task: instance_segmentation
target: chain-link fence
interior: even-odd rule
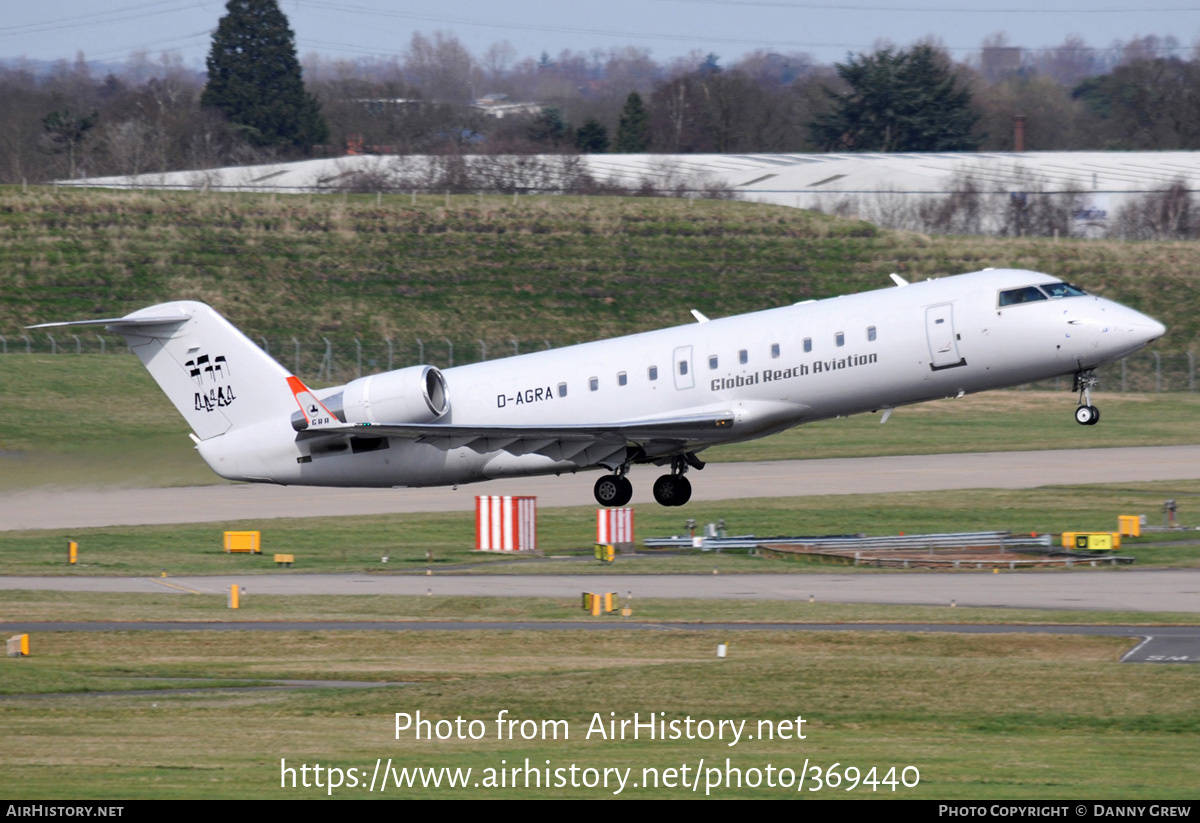
[[[573,344],[580,341],[520,340],[513,338],[503,340],[428,338],[298,338],[294,337],[270,339],[252,335],[253,340],[289,371],[317,385],[344,383],[357,377],[418,364],[434,365],[443,368],[485,361]],[[125,354],[130,351],[123,339],[113,335],[93,332],[48,334],[38,331],[0,334],[0,355],[43,354],[65,355],[88,354]]]
[[[1180,354],[1164,354],[1152,351],[1134,354],[1118,362],[1103,366],[1096,370],[1100,382],[1095,390],[1113,392],[1193,392],[1197,391],[1196,355],[1191,351]],[[1072,380],[1070,376],[1031,384],[1029,388],[1071,390]]]

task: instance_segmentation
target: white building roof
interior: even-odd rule
[[[941,194],[953,191],[962,181],[970,178],[978,189],[988,192],[1039,192],[1136,193],[1160,190],[1179,180],[1190,190],[1200,189],[1200,152],[1032,152],[1018,153],[664,155],[583,155],[581,159],[593,177],[635,187],[647,179],[657,186],[690,188],[728,187],[746,199],[787,205],[807,205],[833,197],[868,194]],[[398,165],[413,171],[432,162],[425,156],[353,156],[264,165],[60,181],[60,185],[253,191],[328,191],[360,174],[378,173]],[[544,156],[551,164],[557,156]]]

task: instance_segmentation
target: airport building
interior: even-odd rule
[[[591,190],[619,189],[698,197],[723,196],[858,217],[889,228],[972,234],[1030,234],[1096,237],[1111,235],[1140,209],[1148,236],[1170,236],[1170,221],[1185,216],[1187,194],[1200,188],[1200,152],[1011,152],[1003,153],[660,155],[425,156],[359,155],[266,165],[60,181],[61,185],[255,192],[313,192],[374,191],[442,193],[439,170],[451,162],[466,166],[479,191],[536,194],[587,191],[576,184],[584,178],[592,182]],[[1115,236],[1143,238],[1122,228]]]

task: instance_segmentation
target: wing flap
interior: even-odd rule
[[[445,440],[450,444],[478,447],[485,440],[484,450],[511,450],[519,445],[531,451],[541,451],[555,444],[581,443],[584,447],[595,442],[701,441],[727,439],[736,419],[732,411],[714,414],[698,415],[614,423],[541,425],[492,425],[440,423],[406,424],[376,424],[368,423],[338,424],[310,427],[306,432],[311,435],[328,434],[347,434],[377,437],[388,437],[426,442]]]

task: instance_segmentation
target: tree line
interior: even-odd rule
[[[218,25],[205,73],[184,66],[176,59],[137,54],[119,68],[100,72],[81,55],[43,67],[16,60],[0,63],[0,183],[207,168],[357,151],[400,154],[707,153],[858,151],[1005,151],[1014,149],[1014,116],[1023,115],[1026,150],[1193,150],[1200,146],[1200,56],[1186,53],[1173,38],[1144,37],[1107,49],[1094,49],[1075,37],[1054,49],[1031,51],[1010,45],[1001,34],[986,40],[975,55],[957,62],[934,41],[903,48],[887,45],[827,66],[802,53],[755,52],[727,61],[713,53],[660,62],[643,49],[630,47],[583,53],[568,50],[521,60],[506,42],[475,56],[450,33],[416,34],[395,57],[336,61],[312,54],[297,62],[286,20],[272,0],[236,0],[228,5],[258,14],[254,40]],[[238,62],[271,68],[277,75],[245,83]],[[246,56],[254,48],[278,49],[269,60]]]

